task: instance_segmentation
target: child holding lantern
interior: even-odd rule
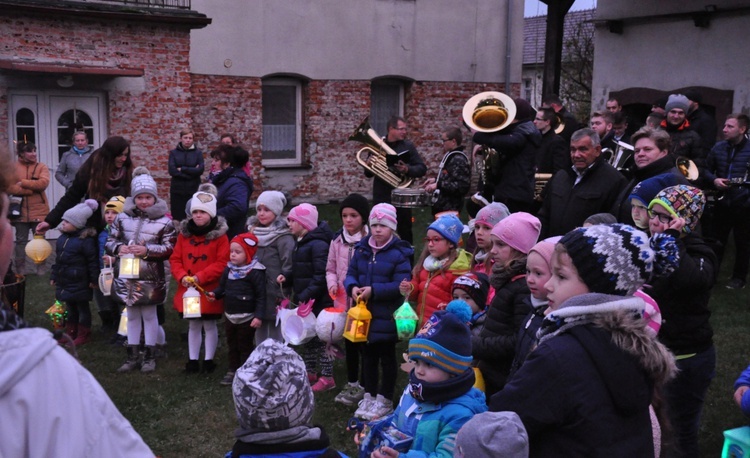
[[[178,288],[173,300],[173,306],[184,318],[186,312],[183,308],[183,297],[188,287],[197,286],[203,291],[215,289],[229,259],[229,244],[226,234],[228,227],[225,219],[221,216],[217,216],[217,199],[215,193],[199,191],[193,195],[190,201],[190,216],[179,223],[177,241],[170,260],[171,271],[178,284]],[[213,360],[218,343],[218,333],[217,322],[223,312],[223,301],[209,301],[205,295],[200,296],[200,317],[189,317],[188,343],[189,349],[189,359],[185,367],[185,373],[198,373],[201,369],[198,362],[203,332],[205,332],[205,351],[202,372],[212,373],[217,365]]]
[[[403,301],[398,287],[402,281],[408,282],[410,275],[410,259],[413,254],[413,250],[410,244],[402,240],[396,235],[397,221],[396,211],[393,205],[382,203],[373,207],[369,216],[371,234],[367,236],[356,246],[344,284],[348,295],[355,299],[366,301],[372,315],[366,344],[363,349],[364,397],[359,403],[355,416],[366,420],[370,420],[389,414],[393,408],[392,400],[395,389],[397,371],[396,356],[397,329],[392,315]],[[382,384],[378,385],[378,365],[382,370]]]

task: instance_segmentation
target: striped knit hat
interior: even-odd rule
[[[369,216],[369,225],[379,224],[389,228],[395,231],[397,228],[397,213],[395,207],[390,204],[385,203],[381,203],[372,207]]]
[[[413,360],[422,360],[453,375],[460,375],[470,368],[472,360],[471,345],[471,333],[467,324],[471,318],[471,309],[465,301],[455,300],[449,303],[447,309],[435,312],[423,326],[414,338],[409,341],[408,357]]]

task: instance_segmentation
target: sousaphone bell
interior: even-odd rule
[[[463,119],[468,127],[476,131],[488,133],[496,132],[501,130],[508,126],[515,118],[516,114],[516,106],[512,98],[503,93],[495,91],[487,91],[475,95],[468,100],[465,104],[462,111]]]

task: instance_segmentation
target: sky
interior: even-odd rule
[[[536,16],[541,15],[546,15],[547,9],[547,5],[537,0],[525,0],[525,4],[524,17]],[[571,9],[571,11],[578,10],[596,8],[596,0],[576,0]]]

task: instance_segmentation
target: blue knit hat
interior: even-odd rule
[[[468,326],[472,313],[470,308],[466,302],[461,300],[453,300],[448,305],[446,309],[435,312],[423,326],[414,338],[409,341],[408,357],[413,360],[422,360],[453,375],[459,375],[469,369],[472,361],[471,344],[471,333]]]
[[[670,173],[665,173],[649,178],[638,183],[633,189],[628,199],[630,200],[635,199],[639,201],[646,207],[648,207],[650,203],[660,191],[666,188],[680,184],[680,179],[676,174]]]
[[[431,224],[429,225],[428,230],[433,230],[437,232],[442,236],[453,244],[458,246],[464,227],[459,218],[453,215],[445,215],[440,217]]]

